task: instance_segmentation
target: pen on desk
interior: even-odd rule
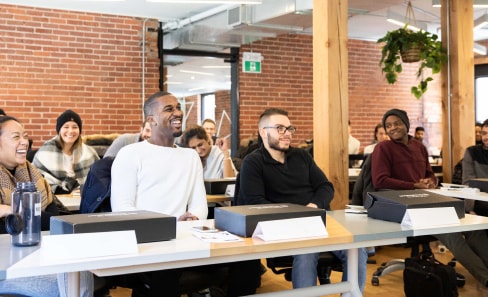
[[[229,138],[232,134],[231,133],[222,138],[224,140]]]

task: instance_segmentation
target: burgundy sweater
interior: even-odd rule
[[[414,183],[416,183],[421,179],[430,178],[436,181],[434,173],[429,163],[427,150],[423,144],[409,136],[408,145],[393,140],[383,141],[377,144],[373,152],[371,168],[372,180],[373,185],[376,190],[390,189],[397,190],[407,190],[414,189]]]

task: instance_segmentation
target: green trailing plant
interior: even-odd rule
[[[418,99],[427,91],[428,83],[434,79],[430,76],[425,77],[423,76],[425,68],[430,68],[433,74],[439,73],[443,64],[447,61],[447,56],[437,35],[423,30],[417,31],[407,30],[408,24],[402,28],[387,32],[384,37],[378,39],[377,43],[384,43],[382,50],[382,56],[380,62],[380,66],[389,84],[394,84],[397,80],[397,75],[403,71],[402,62],[402,53],[411,50],[417,51],[419,67],[417,71],[417,78],[421,78],[419,85],[411,86],[411,93]]]

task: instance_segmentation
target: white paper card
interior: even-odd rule
[[[231,184],[227,185],[225,193],[226,198],[227,197],[234,197],[235,193],[235,184]]]
[[[42,238],[40,251],[42,259],[48,261],[73,260],[85,258],[130,254],[137,254],[138,250],[136,236],[134,230],[126,231],[99,232],[91,233],[68,234],[44,236]]]
[[[312,217],[307,217],[288,219],[264,221],[258,223],[252,235],[253,238],[257,237],[265,241],[281,240],[302,238],[311,237],[325,237],[329,235],[320,216],[314,216]]]
[[[227,231],[212,232],[206,233],[194,231],[193,235],[203,241],[207,242],[216,243],[231,242],[244,241],[244,239],[231,233]]]
[[[459,224],[460,222],[454,207],[439,207],[437,208],[425,208],[407,209],[407,210],[402,220],[401,225],[411,227],[426,227],[448,225],[452,225]]]

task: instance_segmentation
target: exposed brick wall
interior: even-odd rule
[[[2,100],[1,106],[9,115],[16,116],[22,121],[34,142],[34,147],[38,147],[45,141],[55,135],[55,125],[56,117],[67,108],[73,109],[81,115],[83,122],[83,134],[109,133],[139,130],[142,117],[142,41],[143,19],[45,9],[34,9],[20,6],[0,5],[0,70],[0,96]],[[154,52],[148,51],[146,55],[146,63],[145,90],[146,94],[157,91],[159,59]],[[148,46],[153,43],[154,37],[148,34]],[[147,22],[148,26],[157,26],[157,22]]]
[[[84,121],[83,134],[110,133],[138,132],[141,119],[143,98],[158,90],[159,68],[155,31],[145,29],[145,87],[142,91],[142,41],[144,20],[136,18],[45,9],[36,9],[18,6],[0,5],[0,35],[2,39],[0,46],[0,94],[2,101],[0,108],[23,121],[36,147],[55,135],[55,119],[64,109],[71,108],[80,113]],[[240,103],[240,139],[257,136],[257,118],[265,108],[278,106],[290,111],[292,121],[298,128],[293,144],[297,145],[312,137],[313,120],[312,113],[312,37],[292,34],[263,40],[252,44],[252,51],[263,53],[262,74],[240,73],[239,99]],[[362,148],[371,142],[373,128],[387,109],[397,107],[407,110],[412,121],[411,134],[416,125],[422,125],[426,128],[429,141],[440,147],[440,81],[437,76],[424,99],[416,100],[409,92],[415,72],[407,67],[398,84],[388,85],[382,76],[379,66],[379,45],[373,42],[349,40],[349,117],[352,123],[353,135],[360,140]],[[216,92],[216,121],[220,120],[223,108],[230,113],[230,92]],[[196,102],[188,122],[200,123],[200,96],[185,98],[187,102]],[[220,135],[227,135],[230,131],[225,120]],[[145,26],[153,29],[157,27],[157,21],[148,21]],[[241,52],[250,51],[250,45],[242,46]]]
[[[186,119],[185,127],[195,125],[200,125],[201,123],[201,96],[197,95],[193,96],[191,96],[184,98],[185,103],[185,107],[184,111]]]
[[[313,105],[312,46],[312,37],[302,35],[284,35],[277,38],[267,39],[252,44],[252,51],[263,55],[261,73],[240,73],[240,87],[239,91],[240,109],[240,138],[244,139],[257,136],[257,122],[260,114],[265,108],[278,107],[289,110],[291,122],[297,127],[297,131],[293,138],[293,146],[313,137],[313,115],[312,111]],[[243,52],[250,52],[250,46],[241,46],[241,58]]]
[[[230,106],[231,100],[229,91],[220,91],[215,93],[215,105],[216,103],[215,112],[215,119],[217,126],[217,131],[220,125],[219,137],[225,137],[231,133],[231,127],[230,123],[231,115],[231,110]],[[223,115],[225,110],[225,114],[228,116]],[[230,142],[230,137],[229,140]]]
[[[217,126],[216,128],[218,133],[219,126],[220,124],[220,132],[218,136],[223,137],[231,133],[231,129],[230,122],[225,115],[222,120],[222,115],[224,110],[229,118],[231,118],[230,101],[230,91],[225,90],[223,91],[219,91],[215,93],[215,121]],[[195,125],[201,125],[203,120],[204,120],[201,116],[202,104],[201,100],[201,96],[193,96],[185,97],[184,99],[186,107],[185,109],[186,121],[185,126]],[[231,144],[229,138],[229,145]]]
[[[262,74],[240,73],[240,126],[241,140],[256,135],[258,117],[263,110],[270,107],[281,107],[289,111],[292,122],[298,128],[292,144],[297,145],[312,137],[312,111],[313,107],[312,80],[312,36],[286,35],[276,38],[266,39],[252,44],[252,51],[263,54]],[[349,119],[351,120],[352,134],[361,141],[361,149],[372,142],[375,124],[380,123],[385,111],[391,108],[401,108],[408,112],[411,122],[410,134],[413,134],[415,127],[422,125],[426,128],[426,139],[430,145],[441,147],[440,133],[441,127],[440,77],[436,75],[423,99],[418,101],[410,92],[410,87],[416,83],[415,72],[416,64],[406,65],[396,84],[390,86],[383,77],[379,66],[380,46],[374,42],[351,40],[348,42],[349,56]],[[242,46],[241,52],[250,51],[250,46]]]

